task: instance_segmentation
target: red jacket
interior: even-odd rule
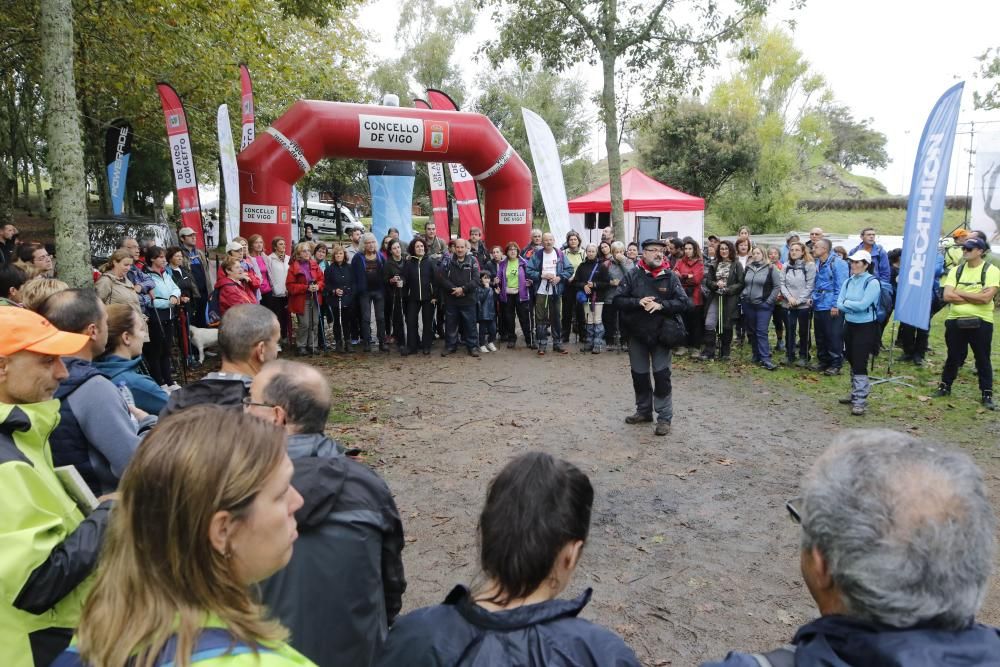
[[[702,292],[700,288],[704,275],[704,264],[701,258],[691,259],[684,257],[678,261],[672,269],[678,277],[688,296],[691,297],[693,305],[697,307],[704,303]]]
[[[286,280],[286,287],[288,295],[288,302],[289,312],[299,315],[304,314],[306,301],[308,297],[308,287],[310,282],[317,284],[319,290],[315,293],[318,304],[322,304],[322,292],[324,288],[324,275],[317,262],[313,259],[309,259],[309,266],[312,276],[310,281],[301,269],[300,260],[294,259],[289,261],[289,268]]]
[[[220,314],[224,315],[230,307],[241,304],[258,304],[255,295],[255,290],[249,285],[245,283],[240,284],[235,282],[227,276],[225,276],[216,281],[215,287],[219,290],[219,306]]]
[[[256,262],[252,267],[250,262],[256,260],[250,259],[245,259],[240,262],[244,269],[244,273],[246,274],[255,293],[260,287],[262,283],[261,277],[255,272]],[[218,265],[217,276],[217,280],[226,277],[222,262],[220,261]]]

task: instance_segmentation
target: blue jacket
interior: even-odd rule
[[[841,288],[837,301],[836,307],[844,313],[846,321],[857,324],[871,322],[877,319],[877,306],[881,293],[880,282],[866,272],[858,275],[853,275],[845,281]]]
[[[1000,634],[997,629],[979,624],[971,624],[966,630],[950,631],[919,628],[901,629],[879,626],[842,616],[825,616],[817,619],[801,627],[794,637],[796,667],[942,667],[952,665],[972,665],[983,667],[1000,665]],[[701,667],[759,667],[759,663],[749,654],[732,652],[722,662],[705,662]]]
[[[639,661],[622,639],[609,630],[577,617],[591,597],[591,588],[574,600],[557,599],[498,612],[490,612],[472,601],[470,591],[462,586],[456,586],[442,604],[417,610],[397,619],[375,664],[379,667],[471,667],[501,665],[515,665],[527,667],[562,667],[570,665],[584,667],[638,667]]]
[[[123,381],[131,392],[137,407],[142,410],[151,414],[158,414],[166,404],[169,397],[167,393],[157,385],[151,377],[138,371],[137,367],[141,361],[141,356],[134,359],[127,359],[114,355],[108,355],[94,361],[93,365],[96,370],[110,379],[116,386]]]
[[[127,279],[134,285],[140,285],[143,290],[139,294],[140,305],[144,309],[151,307],[152,302],[152,298],[150,293],[154,287],[152,280],[148,274],[133,264],[129,269],[126,275]]]
[[[351,265],[354,273],[354,284],[355,292],[359,295],[365,294],[369,291],[366,270],[367,261],[364,252],[362,251],[357,253],[351,261]],[[384,262],[381,253],[377,252],[375,260],[378,265],[380,278],[377,282],[377,289],[372,291],[384,293],[384,282],[381,278]]]
[[[480,284],[476,289],[477,315],[477,321],[490,321],[496,319],[495,300],[495,295],[492,287],[484,287]]]
[[[891,284],[891,269],[887,253],[883,247],[876,243],[870,252],[872,259],[872,264],[869,268],[869,272],[879,279],[884,284]],[[863,242],[854,247],[847,255],[851,255],[856,251],[860,249],[865,249]]]
[[[841,287],[849,276],[849,270],[846,262],[831,252],[824,263],[816,260],[817,268],[813,293],[813,311],[828,311],[836,306],[837,301]]]
[[[567,281],[573,276],[575,270],[569,260],[562,251],[557,248],[552,248],[557,254],[556,274],[561,280],[553,286],[555,295],[562,295]],[[543,282],[541,278],[544,249],[533,253],[528,262],[526,270],[526,274],[529,279],[533,281],[532,290],[537,293],[541,287]]]
[[[153,301],[151,307],[158,310],[170,308],[170,298],[175,297],[180,298],[181,294],[180,289],[173,280],[172,275],[172,271],[168,267],[162,275],[151,269],[147,270],[146,274],[153,286],[151,294]]]

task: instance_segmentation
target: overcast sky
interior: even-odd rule
[[[979,63],[974,58],[992,46],[1000,46],[1000,0],[808,0],[806,7],[793,13],[782,9],[787,0],[780,0],[770,19],[773,23],[795,18],[794,42],[816,70],[826,78],[837,99],[854,109],[856,117],[873,119],[873,126],[888,136],[888,151],[892,162],[887,169],[872,173],[893,193],[907,192],[916,149],[925,120],[938,96],[960,79],[967,82],[958,132],[969,132],[969,121],[977,121],[976,131],[1000,132],[1000,112],[973,112],[972,91],[983,85],[973,77]],[[376,0],[362,10],[362,25],[374,38],[370,53],[392,55],[393,35],[400,0]],[[965,195],[971,136],[961,133],[956,140],[948,191]],[[481,18],[474,35],[459,42],[458,52],[469,58],[480,41],[493,33],[488,17]],[[600,85],[600,74],[586,67],[578,72],[596,92]],[[725,63],[706,77],[706,87],[731,73],[731,65]],[[595,126],[592,155],[603,154]],[[472,84],[477,65],[471,65],[467,81]]]

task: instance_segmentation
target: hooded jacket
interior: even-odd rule
[[[767,263],[759,264],[748,262],[744,274],[744,286],[741,298],[752,305],[764,305],[770,307],[775,305],[781,285],[781,274],[776,267]]]
[[[52,628],[75,629],[91,582],[89,576],[95,566],[108,523],[110,502],[102,504],[85,518],[56,476],[48,439],[59,421],[59,401],[51,400],[39,403],[16,405],[0,403],[0,497],[3,509],[0,513],[0,577],[4,599],[0,600],[0,663],[6,667],[32,667],[35,661],[48,663],[40,656],[33,656],[31,635]]]
[[[419,609],[400,618],[391,631],[376,664],[380,667],[483,667],[497,665],[515,665],[522,667],[638,667],[639,661],[622,639],[607,629],[578,617],[593,593],[589,588],[577,598],[570,600],[557,599],[498,612],[488,611],[473,602],[469,589],[457,585],[440,605]]]
[[[391,493],[384,481],[369,467],[342,455],[338,444],[322,434],[295,434],[288,437],[288,451],[294,465],[292,484],[303,497],[304,504],[296,513],[299,535],[289,564],[262,584],[262,599],[275,616],[291,631],[291,645],[319,665],[349,665],[353,667],[369,667],[400,609],[406,585],[401,554],[404,544],[402,524]]]
[[[436,269],[434,261],[426,253],[423,257],[410,256],[403,265],[401,274],[404,280],[403,295],[407,300],[417,302],[427,302],[435,298],[434,277]]]
[[[625,275],[613,304],[620,310],[623,327],[631,334],[644,340],[650,345],[658,345],[657,340],[664,316],[678,315],[691,309],[691,302],[677,277],[670,269],[663,267],[654,275],[641,260],[636,267]],[[647,312],[639,303],[641,299],[650,295],[664,308],[652,313]]]
[[[517,258],[518,266],[518,301],[525,302],[530,299],[530,290],[526,273],[527,265],[527,260],[520,256]],[[506,257],[497,265],[495,276],[499,282],[500,291],[497,297],[502,304],[508,301],[506,272],[509,265],[510,258]]]
[[[475,290],[480,283],[480,267],[478,262],[472,254],[467,254],[463,260],[459,260],[456,256],[452,256],[450,260],[441,264],[438,271],[438,280],[444,292],[445,304],[459,306],[474,306],[476,302]],[[462,296],[452,296],[451,290],[460,286],[463,290]]]
[[[815,284],[816,270],[816,263],[799,260],[789,261],[785,266],[783,271],[780,292],[784,299],[786,308],[800,310],[809,308],[808,301],[811,299]],[[793,298],[799,303],[795,306],[791,306],[789,300]]]
[[[813,294],[813,311],[828,311],[835,307],[842,286],[849,276],[849,270],[846,262],[834,253],[831,252],[825,261],[815,260],[816,266],[816,271]]]
[[[237,283],[227,276],[223,276],[216,281],[215,289],[218,290],[220,315],[224,315],[227,310],[234,306],[244,304],[256,304],[257,302],[251,287],[243,282]]]
[[[342,264],[330,263],[324,271],[324,300],[332,306],[337,306],[339,298],[341,307],[348,307],[353,304],[355,294],[354,271],[350,264],[346,262]],[[338,297],[333,291],[340,288],[344,293]]]
[[[118,304],[126,304],[142,315],[139,296],[135,291],[132,283],[126,278],[119,279],[109,272],[105,272],[95,283],[95,289],[99,298],[107,305]]]
[[[242,400],[249,394],[252,377],[240,374],[220,372],[214,372],[208,374],[202,379],[187,385],[171,393],[167,403],[160,414],[160,418],[165,418],[173,413],[195,405],[205,404],[216,405],[221,407],[243,410]]]
[[[872,262],[868,268],[868,272],[875,276],[879,281],[887,285],[891,283],[891,269],[887,252],[882,246],[876,243],[873,246],[870,252],[872,258]],[[863,241],[853,248],[848,254],[848,256],[853,255],[856,251],[865,249]]]
[[[577,272],[575,276],[574,281],[580,291],[582,292],[587,282],[594,282],[594,287],[592,293],[587,299],[592,303],[604,303],[607,291],[610,286],[610,280],[607,268],[604,262],[596,258],[592,260],[585,259],[577,268]]]
[[[705,262],[700,258],[689,258],[685,256],[672,265],[672,269],[678,276],[685,291],[691,299],[694,307],[702,306],[704,302],[701,287],[705,272]]]
[[[136,370],[143,358],[126,359],[112,354],[103,357],[93,362],[94,368],[109,379],[114,385],[124,382],[133,395],[136,407],[151,414],[159,414],[168,401],[168,395],[163,389],[159,387],[151,377]]]
[[[557,254],[556,269],[556,274],[561,280],[553,286],[553,295],[561,297],[569,280],[573,275],[575,269],[564,253],[556,247],[552,250]],[[545,252],[543,248],[534,252],[528,260],[526,272],[528,279],[532,280],[532,289],[537,293],[544,283],[541,277]]]
[[[917,627],[902,629],[880,626],[844,616],[824,616],[799,628],[794,638],[796,667],[932,667],[967,666],[994,667],[1000,664],[1000,633],[997,629],[979,624],[972,624],[964,630],[951,631]],[[759,667],[759,663],[751,654],[732,652],[721,662],[704,663],[701,667]]]
[[[305,312],[306,299],[310,299],[308,288],[310,284],[316,284],[319,290],[315,293],[318,305],[322,305],[322,294],[324,287],[324,275],[314,258],[308,261],[309,277],[302,271],[300,260],[292,260],[286,279],[286,287],[288,295],[288,308],[290,313],[301,315]]]

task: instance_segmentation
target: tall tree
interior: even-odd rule
[[[42,47],[42,84],[46,113],[46,131],[49,149],[48,167],[52,182],[52,215],[54,219],[60,278],[75,288],[93,285],[90,263],[86,202],[86,190],[83,149],[74,77],[73,0],[41,0],[38,24]]]
[[[887,139],[884,133],[875,130],[871,127],[872,119],[856,120],[848,107],[843,105],[831,104],[820,111],[830,130],[831,139],[824,152],[825,157],[849,170],[855,165],[864,165],[874,169],[886,168],[889,160],[886,148]]]
[[[725,15],[715,0],[692,0],[688,3],[659,0],[650,3],[642,0],[480,0],[483,4],[494,8],[494,21],[499,27],[499,36],[485,48],[492,61],[498,63],[511,56],[524,64],[537,55],[545,67],[560,71],[582,62],[600,65],[603,83],[599,101],[600,116],[604,125],[614,225],[618,238],[624,238],[624,216],[621,185],[619,98],[616,83],[620,76],[630,81],[639,76],[646,78],[645,90],[675,92],[683,89],[705,66],[714,62],[718,44],[738,36],[749,18],[762,15],[773,0],[735,0],[736,12]]]
[[[978,76],[987,82],[986,92],[974,91],[974,100],[976,108],[988,110],[1000,109],[1000,46],[989,49],[979,56],[980,68]]]

